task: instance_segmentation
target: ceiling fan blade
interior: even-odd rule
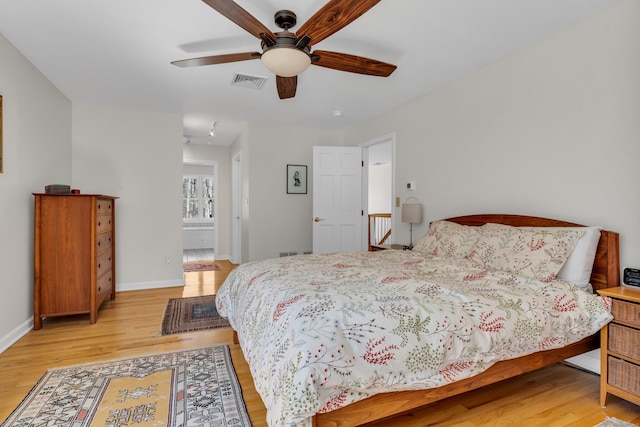
[[[361,74],[384,77],[389,76],[397,67],[394,65],[372,59],[354,55],[336,52],[316,50],[312,53],[319,58],[311,64],[337,70]]]
[[[264,25],[244,9],[232,0],[203,0],[203,2],[207,4],[212,8],[251,34],[257,38],[263,33],[274,39],[277,37]]]
[[[260,58],[261,54],[258,52],[246,52],[242,53],[228,54],[210,56],[173,61],[170,63],[180,67],[191,67],[198,66],[219,64],[242,61],[256,59]]]
[[[381,0],[331,0],[319,10],[296,31],[296,34],[302,36],[306,34],[311,38],[311,44],[316,44],[338,31],[359,17],[377,4]]]
[[[278,94],[280,99],[292,98],[295,96],[297,87],[297,76],[290,77],[286,77],[276,76],[276,82]]]

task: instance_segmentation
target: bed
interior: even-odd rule
[[[432,223],[428,233],[412,251],[395,250],[295,256],[243,264],[231,273],[216,296],[218,312],[228,318],[249,365],[256,387],[268,410],[267,422],[271,426],[354,426],[381,419],[567,359],[599,347],[598,330],[611,320],[608,302],[591,291],[619,285],[619,238],[617,233],[557,220],[517,215],[484,214],[450,218]]]

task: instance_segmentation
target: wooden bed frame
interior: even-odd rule
[[[376,395],[330,412],[315,415],[312,422],[314,427],[355,426],[397,415],[440,400],[556,363],[599,347],[599,333],[563,348],[539,352],[514,359],[498,362],[485,371],[473,377],[433,389],[384,393]],[[591,281],[594,290],[618,286],[620,282],[619,239],[618,233],[602,230],[594,264]],[[552,219],[517,215],[484,214],[455,217],[447,220],[465,225],[479,226],[489,222],[515,226],[560,227],[579,227],[583,225]]]

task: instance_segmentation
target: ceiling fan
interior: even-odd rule
[[[294,33],[289,30],[296,25],[296,14],[288,10],[281,10],[275,13],[275,24],[284,31],[274,33],[244,9],[232,0],[202,0],[209,6],[261,40],[262,52],[247,52],[209,56],[170,62],[181,67],[188,67],[218,64],[256,59],[260,59],[266,67],[276,75],[276,84],[280,99],[295,97],[297,86],[297,76],[311,65],[316,65],[336,70],[381,77],[387,77],[396,69],[395,65],[359,56],[343,53],[320,50],[311,51],[311,46],[330,36],[355,20],[377,4],[381,0],[330,0]]]

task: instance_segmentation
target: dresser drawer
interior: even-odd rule
[[[113,200],[105,199],[97,199],[96,206],[96,212],[98,216],[103,215],[111,215],[111,214],[113,210]]]
[[[96,282],[97,290],[98,300],[103,300],[105,296],[111,293],[113,284],[113,272],[109,271],[97,279],[97,284]]]
[[[112,245],[112,232],[106,232],[108,233],[104,233],[98,234],[96,236],[96,251],[99,253],[111,247]]]
[[[612,299],[612,305],[611,312],[614,317],[616,321],[627,323],[633,326],[640,327],[640,304],[632,302],[625,301],[617,299]]]
[[[102,233],[110,231],[113,229],[112,218],[111,216],[98,216],[96,220],[96,232],[98,233]]]
[[[609,356],[608,359],[608,384],[636,395],[640,395],[640,366],[626,361],[624,360]]]
[[[608,327],[608,350],[624,356],[640,360],[640,330],[638,330],[614,323],[610,323]]]
[[[112,270],[112,251],[107,251],[102,253],[97,256],[96,265],[96,277],[100,277],[102,275],[106,272]]]

